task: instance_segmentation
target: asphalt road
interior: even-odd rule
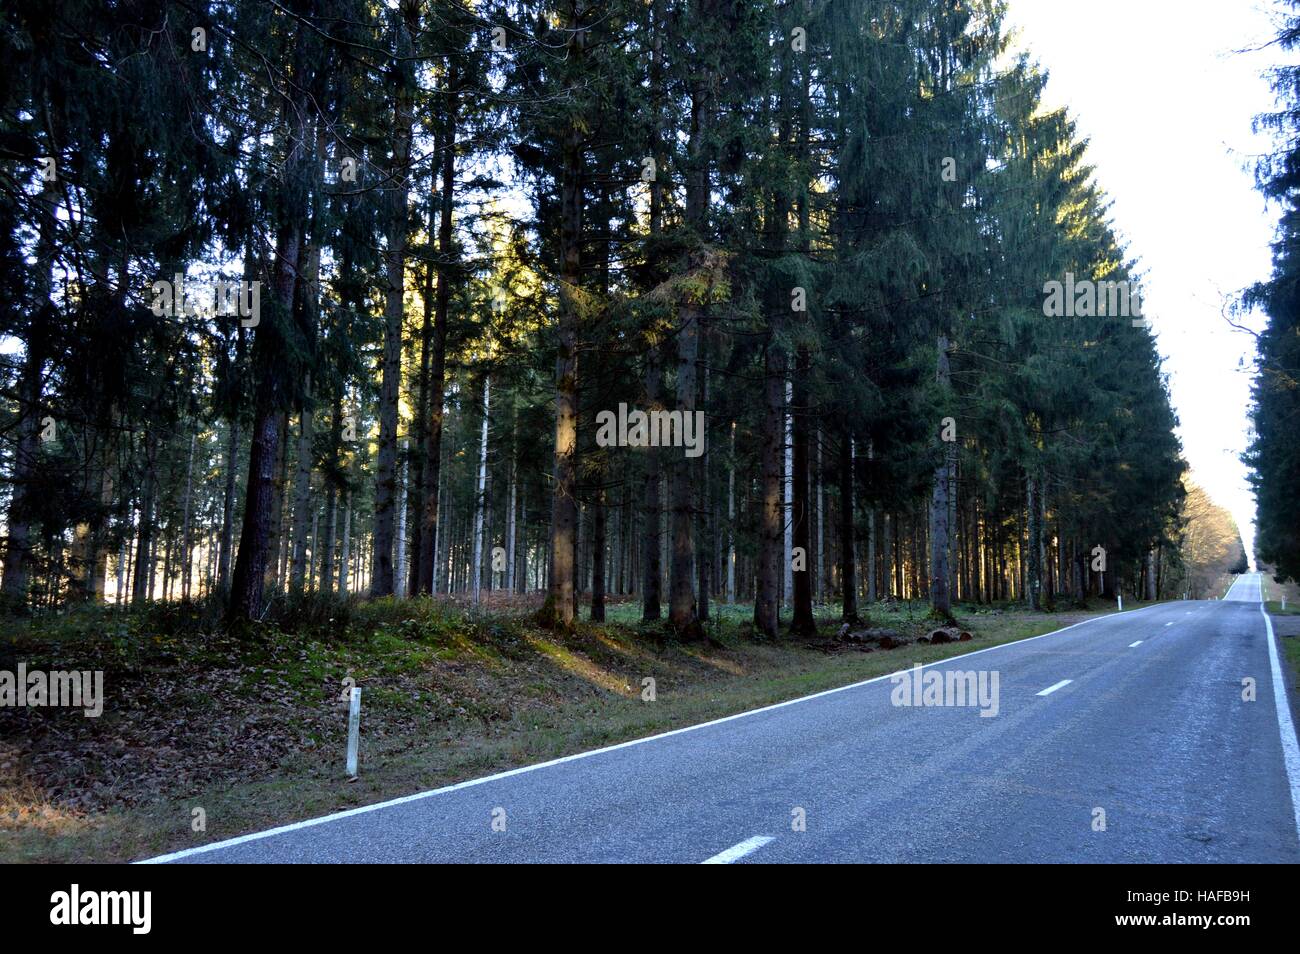
[[[1290,711],[1275,695],[1276,658],[1259,605],[1258,575],[1239,580],[1225,600],[1173,602],[1093,620],[1057,633],[956,657],[922,671],[983,673],[987,689],[997,673],[997,715],[982,717],[979,705],[894,705],[899,687],[888,677],[677,732],[156,859],[191,862],[1020,862],[1300,862],[1300,765]],[[1243,700],[1245,679],[1254,679],[1255,701]]]
[[[1229,601],[1241,601],[1257,603],[1262,600],[1262,575],[1258,573],[1247,573],[1237,577],[1223,598]]]

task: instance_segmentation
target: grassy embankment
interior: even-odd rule
[[[1275,583],[1266,572],[1263,576],[1263,591],[1266,611],[1275,618],[1275,627],[1277,617],[1300,616],[1300,586],[1294,583],[1282,585]],[[1283,637],[1278,641],[1291,668],[1292,688],[1296,693],[1300,693],[1300,636]],[[1285,596],[1286,610],[1282,610],[1282,601]],[[1291,626],[1286,626],[1283,631],[1291,631]]]

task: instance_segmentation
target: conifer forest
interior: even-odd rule
[[[285,822],[703,722],[981,648],[1103,619],[1051,639],[1102,638],[1130,614],[1229,612],[1256,636],[1262,669],[1236,667],[1272,699],[1263,622],[1282,633],[1300,571],[1297,204],[1300,200],[1299,66],[1270,75],[1277,101],[1248,109],[1279,146],[1250,167],[1276,232],[1272,263],[1224,307],[1255,357],[1244,468],[1256,497],[1254,536],[1198,482],[1158,330],[1181,319],[1148,303],[1143,253],[1115,223],[1116,203],[1073,110],[1050,93],[1051,64],[1017,41],[1014,0],[5,0],[0,22],[0,669],[27,674],[0,686],[0,861],[131,860],[195,847]],[[55,709],[56,669],[100,673],[102,715]],[[1280,0],[1269,55],[1284,63],[1300,42],[1300,6]],[[485,834],[527,824],[520,796],[483,819]],[[1245,800],[1288,807],[1282,761],[1252,772],[1281,786]],[[866,847],[843,860],[958,860]],[[271,837],[230,849],[230,860],[272,860]],[[1037,706],[1063,706],[1089,684],[1082,676]],[[1000,711],[1013,708],[1013,665],[1002,663]],[[740,839],[701,840],[698,861]],[[1269,844],[1300,857],[1296,831]],[[49,670],[43,709],[30,679]],[[789,831],[752,856],[779,856]]]

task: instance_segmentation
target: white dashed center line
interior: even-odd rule
[[[1037,693],[1038,696],[1046,696],[1073,682],[1069,679],[1065,679]]]
[[[1129,648],[1133,648],[1138,646],[1142,644],[1143,640],[1139,640],[1129,644]]]
[[[730,864],[755,851],[774,840],[773,836],[758,835],[752,837],[705,860],[702,864]]]

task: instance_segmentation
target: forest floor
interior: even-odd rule
[[[481,610],[425,599],[298,607],[238,640],[222,633],[212,606],[171,603],[136,612],[94,609],[0,624],[0,670],[103,670],[103,715],[87,719],[79,709],[0,707],[0,863],[133,860],[689,725],[997,644],[1037,635],[1113,610],[1110,604],[1038,614],[1016,608],[958,607],[957,618],[972,640],[932,646],[918,641],[932,629],[921,603],[872,606],[871,622],[895,632],[897,647],[840,641],[837,606],[819,607],[816,637],[755,640],[749,626],[750,606],[715,606],[707,642],[686,644],[666,637],[661,625],[639,623],[639,603],[613,601],[605,624],[582,621],[571,635],[558,636],[531,623],[532,599],[492,596]],[[362,687],[360,773],[353,781],[344,772],[348,687]],[[646,678],[654,680],[654,701],[643,700]]]

